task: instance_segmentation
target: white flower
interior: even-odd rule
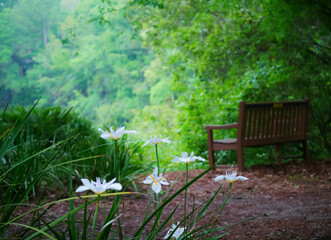
[[[159,168],[155,167],[154,172],[146,178],[143,182],[145,184],[152,184],[152,189],[155,193],[159,193],[162,189],[161,185],[169,185],[169,184],[166,179],[162,176],[162,174],[157,175],[158,171],[158,169]]]
[[[144,139],[142,140],[146,141],[144,145],[141,147],[143,147],[149,144],[149,143],[153,145],[156,145],[160,143],[160,142],[171,143],[168,139],[170,137],[162,138],[161,140],[161,135],[158,139],[157,136],[150,136],[151,139],[147,140],[149,139]]]
[[[175,158],[171,161],[174,162],[181,162],[188,163],[192,162],[196,160],[205,161],[205,159],[197,156],[192,156],[194,155],[193,151],[189,157],[187,152],[182,152],[182,157],[173,156],[172,154],[172,156]]]
[[[6,161],[4,157],[2,159],[3,164],[6,164]]]
[[[176,230],[173,235],[171,236],[174,237],[177,239],[180,237],[183,232],[184,232],[185,228],[178,228],[176,229],[177,225],[178,226],[179,222],[178,221],[176,226],[175,224],[172,224],[172,228],[170,229],[169,230],[164,238],[165,239],[167,239],[171,234],[174,230],[175,228]]]
[[[122,189],[122,185],[119,183],[114,183],[116,179],[116,178],[107,183],[106,180],[102,180],[104,181],[101,183],[100,178],[96,177],[96,182],[92,181],[91,182],[87,179],[81,179],[81,180],[84,185],[77,188],[76,192],[82,192],[88,190],[90,190],[97,194],[101,194],[108,190],[109,189],[120,190]]]
[[[110,127],[109,131],[103,131],[100,127],[98,130],[101,134],[101,138],[105,139],[109,139],[111,138],[115,140],[119,139],[121,137],[125,134],[132,133],[136,133],[136,131],[129,131],[125,130],[124,131],[125,127],[122,127],[114,131],[112,127]]]
[[[236,181],[237,180],[248,180],[248,178],[241,176],[237,176],[237,172],[235,171],[233,171],[230,175],[227,171],[226,174],[227,175],[221,175],[215,178],[214,180],[215,182],[221,180],[225,179],[230,183],[232,183]]]

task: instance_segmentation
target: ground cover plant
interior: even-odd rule
[[[25,158],[15,159],[10,153],[20,146],[25,146],[24,142],[18,143],[14,141],[26,130],[28,119],[33,116],[34,105],[26,114],[23,120],[18,120],[1,135],[1,196],[1,237],[32,239],[36,237],[55,239],[106,239],[110,238],[129,239],[153,239],[158,238],[173,239],[196,239],[217,238],[225,234],[219,232],[231,226],[219,226],[218,221],[225,206],[230,193],[232,184],[237,180],[248,180],[244,177],[236,176],[236,172],[228,173],[215,178],[215,181],[226,179],[230,184],[227,195],[216,208],[209,208],[222,188],[224,182],[220,184],[218,189],[211,198],[197,205],[192,209],[188,210],[187,196],[190,186],[214,168],[209,168],[189,181],[189,163],[196,161],[205,161],[204,158],[183,152],[181,156],[173,156],[173,161],[185,164],[186,172],[185,185],[169,195],[170,190],[176,185],[176,181],[170,185],[163,176],[165,167],[160,159],[158,153],[163,144],[171,144],[169,137],[164,138],[154,137],[145,140],[144,147],[155,147],[155,171],[144,179],[138,179],[145,184],[151,185],[151,190],[147,193],[128,191],[134,175],[124,166],[119,164],[126,159],[120,158],[120,142],[127,135],[133,135],[136,131],[127,131],[124,127],[116,128],[99,129],[98,138],[107,140],[113,148],[113,161],[102,163],[117,173],[114,178],[108,171],[98,172],[102,176],[91,178],[88,170],[93,171],[93,168],[87,166],[85,171],[74,171],[74,162],[92,161],[99,156],[80,158],[76,159],[70,158],[60,164],[55,162],[59,156],[63,159],[67,150],[67,143],[71,146],[72,137],[56,140],[40,149],[31,155],[27,151]],[[146,214],[142,217],[140,226],[132,235],[126,236],[121,226],[121,215],[125,213],[125,207],[121,208],[122,196],[136,194],[150,195],[150,202],[146,204]],[[65,164],[69,165],[59,181],[69,186],[63,188],[63,195],[55,199],[47,198],[48,194],[56,184],[51,184],[48,178],[50,169],[56,170],[53,174],[60,172],[59,167]],[[177,210],[179,205],[175,206],[169,215],[164,215],[163,210],[168,207],[180,193],[184,193],[184,212],[179,214]],[[53,213],[52,206],[66,202],[69,204],[67,211],[60,215]],[[82,185],[78,187],[72,179],[81,178]],[[165,236],[160,236],[168,227],[172,222],[172,226],[167,232]],[[99,223],[99,215],[102,210],[102,221]],[[38,158],[46,153],[51,154],[43,156],[42,161]],[[107,201],[111,201],[111,207],[107,206]],[[88,192],[74,196],[78,192]],[[67,181],[64,180],[67,173]],[[35,186],[39,186],[37,192]],[[127,142],[122,141],[125,146]]]
[[[93,129],[90,121],[82,117],[71,109],[66,110],[59,107],[41,108],[36,108],[30,113],[27,107],[10,107],[2,113],[0,127],[0,131],[4,133],[16,122],[18,124],[24,121],[25,117],[29,115],[28,121],[26,121],[21,130],[13,140],[14,147],[2,157],[9,159],[8,164],[13,164],[27,158],[60,141],[65,141],[62,145],[57,147],[55,163],[56,167],[50,167],[47,172],[47,177],[49,180],[45,183],[67,181],[68,172],[69,172],[68,162],[79,159],[81,160],[73,162],[73,169],[82,175],[88,176],[91,178],[100,175],[110,175],[110,177],[119,177],[118,172],[112,170],[111,166],[113,163],[114,156],[113,152],[114,146],[100,137],[98,131]],[[117,146],[118,150],[118,154],[115,158],[119,159],[121,169],[125,168],[127,172],[135,170],[127,165],[136,153],[138,144],[130,144],[130,151],[123,141],[119,141]],[[41,153],[30,163],[31,171],[38,172],[43,168],[37,164],[46,162],[55,151],[45,151]],[[92,158],[86,162],[81,158]]]

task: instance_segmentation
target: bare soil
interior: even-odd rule
[[[228,201],[217,223],[217,227],[234,224],[257,216],[259,217],[217,232],[220,234],[228,232],[222,239],[331,239],[331,159],[326,159],[307,161],[293,161],[279,165],[253,166],[238,174],[249,178],[249,181],[238,181],[234,182]],[[120,218],[123,231],[126,236],[132,236],[141,225],[149,202],[153,196],[149,185],[142,184],[144,177],[136,181],[140,191],[147,194],[138,194],[126,195],[120,210],[123,214]],[[188,188],[188,212],[214,195],[222,182],[214,182],[214,178],[219,175],[224,175],[228,168],[223,166],[209,172]],[[174,222],[180,221],[183,217],[184,194],[180,194],[165,208],[162,217],[163,221],[178,204],[179,206],[173,217]],[[171,172],[164,175],[170,184],[176,183],[170,191],[171,195],[185,184],[185,172]],[[229,190],[229,184],[225,182],[210,208],[215,209],[220,207]],[[51,209],[59,216],[66,214],[69,208],[67,201],[56,205]],[[189,181],[201,173],[205,170],[189,170]],[[170,226],[170,221],[158,236],[162,240]],[[103,212],[101,203],[98,222],[103,223]],[[149,224],[144,230],[144,236],[148,235]],[[95,205],[93,204],[88,207],[90,211],[94,211]],[[109,198],[107,208],[111,208],[111,202]],[[82,201],[76,201],[75,205],[80,205]],[[163,190],[167,190],[169,186],[163,186]],[[83,213],[78,213],[77,218]],[[207,222],[203,221],[200,225]]]
[[[249,167],[245,172],[237,173],[250,179],[246,181],[236,181],[233,185],[231,193],[218,224],[222,226],[231,224],[257,216],[257,218],[226,229],[224,232],[229,232],[223,239],[331,239],[331,160],[323,159],[324,160],[294,161],[280,165],[258,166]],[[223,175],[228,168],[219,167],[205,175],[188,189],[189,199],[189,211],[195,203],[196,206],[212,196],[221,184],[213,181],[216,176]],[[139,197],[126,197],[125,204],[125,211],[121,218],[125,233],[131,235],[140,225],[149,201],[149,196],[144,195]],[[181,204],[174,217],[174,222],[180,221],[183,211],[184,194],[175,198],[170,206],[164,210],[164,216],[168,216],[177,204]],[[185,181],[185,173],[177,172],[165,173],[166,178],[171,185],[180,174],[179,178],[174,187],[173,192],[183,186]],[[229,184],[225,183],[211,208],[221,205],[229,189]],[[188,177],[192,179],[200,174],[204,170],[191,170]],[[147,192],[150,187],[139,183],[142,192]],[[166,234],[167,228],[160,235],[160,240]]]

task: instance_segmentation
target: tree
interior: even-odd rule
[[[98,13],[98,6],[93,0],[86,0],[79,3],[76,7],[73,14],[68,16],[62,24],[60,35],[65,36],[62,40],[55,36],[51,36],[46,50],[40,52],[35,59],[38,65],[28,72],[28,77],[35,79],[47,95],[44,104],[48,106],[53,104],[73,106],[90,118],[103,122],[111,120],[112,124],[128,121],[132,116],[132,109],[141,109],[149,100],[149,94],[139,95],[134,91],[144,80],[143,70],[151,60],[152,56],[147,49],[142,47],[138,39],[132,39],[132,28],[121,12],[114,12],[109,17],[113,24],[110,26],[100,25],[98,21],[93,20]]]
[[[163,64],[168,66],[177,103],[176,108],[181,109],[179,117],[183,137],[194,131],[194,136],[186,137],[184,142],[187,149],[195,148],[203,151],[206,147],[203,126],[210,123],[216,124],[236,121],[239,101],[266,101],[311,98],[312,109],[310,129],[311,149],[315,154],[330,151],[331,128],[330,95],[331,91],[330,76],[331,44],[330,21],[330,4],[323,1],[286,1],[282,0],[268,1],[232,1],[214,0],[210,1],[188,0],[167,0],[163,1],[132,1],[133,6],[140,6],[131,9],[131,21],[143,34],[145,43],[156,51]],[[159,2],[156,8],[154,2]],[[324,147],[319,147],[322,142]]]
[[[21,0],[9,3],[8,6],[6,1],[5,8],[0,13],[0,18],[5,19],[6,23],[4,26],[10,26],[10,31],[6,31],[6,41],[9,47],[6,53],[2,52],[0,54],[2,56],[7,56],[7,61],[6,65],[10,67],[0,68],[3,82],[7,82],[6,87],[6,91],[7,101],[3,102],[21,103],[26,101],[30,102],[40,96],[40,92],[35,82],[26,78],[26,74],[28,70],[33,68],[35,64],[34,57],[43,49],[47,47],[48,37],[51,33],[56,34],[58,20],[62,18],[59,3],[61,1],[43,0],[29,1],[27,0]]]
[[[142,46],[139,38],[132,39],[132,27],[124,17],[124,11],[112,11],[106,17],[113,23],[112,27],[101,25],[97,19],[98,11],[101,5],[92,0],[52,1],[35,1],[19,0],[14,4],[9,6],[0,13],[0,21],[9,22],[8,32],[0,34],[0,38],[5,44],[0,49],[0,75],[7,84],[3,95],[6,101],[0,101],[4,107],[7,101],[14,105],[30,103],[41,96],[40,106],[51,106],[55,105],[72,106],[89,118],[103,122],[112,120],[112,124],[126,122],[133,116],[132,110],[141,108],[149,103],[150,83],[145,83],[144,70],[153,57],[153,53]]]

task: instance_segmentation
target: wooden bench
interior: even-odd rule
[[[239,114],[238,123],[223,125],[208,125],[204,128],[207,130],[208,138],[209,166],[212,166],[215,162],[214,151],[221,150],[236,150],[237,154],[238,170],[243,172],[244,166],[243,148],[248,147],[258,147],[266,145],[275,145],[277,163],[280,163],[280,144],[292,142],[301,142],[303,146],[303,158],[307,159],[308,155],[307,142],[307,133],[308,117],[309,99],[306,99],[302,101],[269,102],[261,103],[248,103],[241,101],[239,105]],[[237,128],[237,138],[232,139],[216,140],[213,139],[213,130],[220,129],[231,129],[233,128]]]

